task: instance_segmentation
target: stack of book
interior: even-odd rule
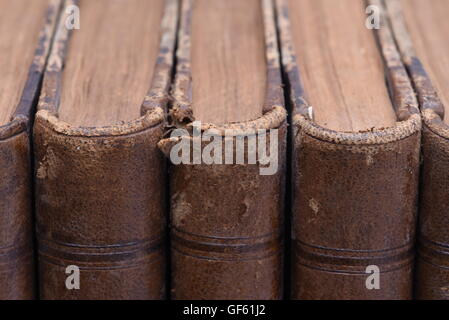
[[[32,0],[0,0],[0,225],[0,299],[313,299],[449,299],[449,44],[448,0],[260,0]]]

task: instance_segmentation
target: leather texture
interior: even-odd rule
[[[281,77],[272,3],[268,0],[263,2],[267,62],[268,68],[267,72],[268,82],[264,112],[263,116],[252,121],[220,125],[208,124],[201,128],[203,130],[209,127],[216,129],[219,135],[225,130],[235,130],[233,137],[234,153],[236,145],[235,141],[243,132],[260,129],[278,129],[278,171],[272,175],[260,175],[260,164],[192,164],[170,165],[171,239],[171,259],[172,263],[171,278],[171,298],[179,300],[196,299],[281,299],[283,294],[283,215],[286,157],[286,140],[287,124],[281,85]],[[178,63],[173,94],[175,101],[169,113],[174,126],[187,129],[194,120],[190,106],[191,73],[190,66],[190,19],[193,1],[184,1],[179,36]],[[172,140],[166,138],[159,143],[160,148],[169,156]],[[202,143],[201,151],[207,144]]]
[[[52,36],[54,32],[62,1],[54,0],[49,2],[48,9],[42,19],[42,26],[33,61],[29,67],[28,74],[20,100],[9,123],[0,127],[0,300],[11,300],[34,299],[36,295],[35,281],[34,244],[32,197],[32,171],[31,164],[30,117],[32,117],[50,47]]]
[[[449,126],[443,122],[444,116],[444,107],[426,71],[414,50],[412,41],[406,26],[401,6],[399,1],[385,1],[387,6],[392,27],[404,62],[413,81],[420,105],[423,121],[422,156],[422,162],[420,188],[418,253],[417,257],[415,298],[419,299],[434,300],[449,299],[449,234],[448,230],[449,220]]]
[[[165,292],[165,263],[164,252],[165,219],[164,196],[165,190],[164,159],[155,146],[163,131],[162,124],[136,133],[114,137],[76,137],[63,135],[51,129],[38,116],[35,126],[36,191],[37,229],[39,244],[39,263],[40,295],[41,299],[163,299]],[[67,275],[65,271],[70,264],[80,267],[80,290],[68,290],[65,285]]]
[[[273,128],[278,130],[278,171],[273,175],[260,175],[260,165],[179,164],[170,166],[171,238],[171,298],[179,300],[196,299],[281,299],[283,292],[283,226],[286,153],[286,120],[285,110],[279,124]],[[164,138],[159,144],[162,150],[166,151]],[[202,142],[201,151],[208,145]],[[235,152],[236,138],[232,138]]]
[[[293,174],[292,191],[292,232],[291,299],[327,299],[333,300],[372,299],[412,299],[414,249],[420,149],[421,121],[414,93],[388,27],[383,24],[376,34],[385,63],[390,92],[396,110],[398,121],[394,127],[364,132],[337,132],[318,126],[308,112],[309,106],[304,96],[291,37],[287,3],[283,0],[277,0],[278,22],[280,29],[283,64],[289,86],[292,109],[292,170]],[[378,267],[380,288],[368,290],[367,283],[373,271],[368,266]]]
[[[0,142],[0,258],[0,300],[11,299],[33,299],[35,294],[34,281],[33,244],[31,196],[31,177],[30,146],[29,137],[25,128],[21,132]]]
[[[449,235],[448,231],[449,217],[449,138],[438,135],[425,125],[423,132],[423,158],[421,188],[420,205],[420,215],[419,238],[417,272],[416,277],[417,281],[416,294],[416,298],[421,299],[449,299]]]
[[[412,76],[419,99],[424,122],[422,145],[422,162],[420,188],[418,255],[416,270],[416,282],[415,295],[416,299],[434,300],[449,299],[449,235],[447,229],[449,221],[449,126],[442,121],[444,114],[444,108],[427,74],[418,58],[414,55],[408,56],[404,54],[404,60]]]
[[[280,164],[277,174],[264,176],[259,174],[259,165],[172,165],[171,170],[171,215],[172,299],[278,299],[282,298],[283,222],[283,209],[286,127],[285,122],[279,130],[280,147],[278,151],[280,156],[278,160]]]
[[[178,9],[178,0],[167,0],[161,27],[162,32],[158,56],[151,87],[143,101],[140,118],[116,125],[91,128],[74,126],[57,118],[64,58],[71,35],[62,21],[56,34],[45,76],[34,127],[36,202],[36,218],[39,255],[39,286],[41,299],[112,300],[133,299],[137,300],[162,299],[166,298],[166,225],[167,219],[166,196],[167,181],[166,174],[166,159],[156,146],[164,131],[167,96],[171,78]],[[68,266],[76,266],[79,270],[79,289],[65,286],[69,276],[76,274]],[[78,2],[69,0],[64,5],[69,6]]]
[[[300,128],[295,140],[295,155],[296,177],[295,184],[296,192],[293,206],[292,257],[293,299],[411,299],[412,285],[413,244],[415,228],[415,211],[417,190],[419,157],[419,132],[403,140],[387,144],[354,146],[338,144],[320,140],[306,133]],[[377,265],[380,270],[380,290],[367,290],[365,283],[369,275],[365,271],[369,265]]]

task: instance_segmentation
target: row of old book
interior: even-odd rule
[[[337,0],[125,0],[0,0],[0,299],[412,299],[449,299],[449,41],[449,0]],[[250,163],[250,142],[262,135],[265,140],[257,140],[262,149],[270,147],[269,164],[264,157]],[[219,162],[222,154],[215,141],[223,138],[236,143],[222,153],[231,158],[225,164]],[[245,162],[236,162],[239,141],[243,141]],[[199,162],[193,161],[195,150],[200,152]]]

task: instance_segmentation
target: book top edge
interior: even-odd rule
[[[386,73],[391,79],[390,85],[393,93],[392,100],[397,118],[395,125],[388,127],[355,132],[336,131],[322,126],[313,121],[313,111],[305,98],[304,90],[301,83],[299,70],[296,60],[296,55],[290,30],[291,26],[286,0],[276,0],[277,18],[279,27],[282,56],[282,62],[290,87],[290,101],[292,105],[292,113],[293,125],[299,126],[305,133],[327,142],[350,145],[362,145],[383,144],[398,141],[417,133],[421,130],[421,118],[416,98],[405,68],[400,59],[400,55],[394,43],[393,35],[388,27],[384,25],[375,32],[386,69]]]
[[[59,19],[45,71],[43,84],[36,115],[36,122],[49,128],[57,133],[69,136],[87,137],[120,136],[136,133],[162,125],[165,120],[165,112],[169,98],[168,90],[170,86],[176,35],[177,15],[179,0],[169,0],[165,2],[164,12],[161,23],[161,32],[158,53],[155,61],[156,65],[150,87],[142,101],[139,117],[128,121],[118,121],[109,125],[93,127],[74,125],[59,118],[59,109],[62,75],[64,71],[64,64],[71,35],[71,31],[66,28],[63,19]],[[64,0],[64,7],[79,4],[79,0]]]
[[[164,122],[164,110],[161,108],[154,108],[149,110],[142,116],[132,121],[122,122],[115,125],[100,127],[83,127],[72,125],[58,118],[55,114],[48,110],[39,110],[36,115],[36,122],[47,127],[57,133],[69,136],[80,137],[94,137],[117,136],[123,136],[137,133],[162,125]]]
[[[50,49],[53,35],[57,22],[61,8],[62,0],[50,0],[43,19],[42,27],[39,33],[38,40],[33,59],[28,69],[28,74],[18,103],[13,113],[9,122],[0,127],[0,140],[7,139],[24,131],[28,128],[35,100],[39,92],[39,87]]]
[[[265,56],[267,64],[266,66],[267,84],[262,114],[259,118],[244,121],[228,122],[223,124],[211,123],[204,123],[201,127],[202,130],[213,129],[217,130],[220,135],[225,130],[247,131],[248,130],[277,128],[287,121],[287,113],[284,100],[281,74],[280,59],[275,21],[275,14],[272,0],[264,0],[262,3],[262,11],[264,30]],[[189,0],[182,3],[179,33],[179,46],[176,54],[177,58],[177,68],[172,91],[173,105],[169,113],[170,119],[174,127],[189,127],[196,120],[192,108],[191,45],[192,30],[191,25],[193,5],[193,1]]]

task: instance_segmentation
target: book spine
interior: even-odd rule
[[[416,286],[416,298],[421,299],[449,299],[449,235],[447,231],[447,227],[449,220],[449,139],[437,134],[424,124],[423,137],[423,158],[421,188],[420,203],[420,228],[416,277],[417,281]]]
[[[198,164],[183,163],[170,166],[171,238],[171,297],[178,300],[195,299],[281,299],[283,291],[283,227],[287,124],[284,104],[272,1],[264,0],[263,5],[267,67],[267,89],[263,115],[259,118],[251,121],[213,126],[217,135],[232,144],[232,148],[223,151],[222,160],[226,153],[232,153],[234,159],[243,152],[244,159],[248,159],[250,134],[254,139],[259,130],[276,129],[278,134],[273,138],[267,133],[267,146],[276,143],[278,169],[271,175],[261,175],[261,164],[215,164],[205,164],[200,160]],[[193,121],[191,105],[190,28],[192,1],[184,1],[179,32],[178,64],[173,93],[175,100],[170,112],[172,123],[181,129],[186,128],[185,123]],[[199,140],[200,146],[191,145],[190,154],[206,152],[207,143],[194,137],[186,137],[195,145]],[[170,156],[173,138],[165,138],[158,145],[166,155]],[[243,148],[238,148],[237,139],[245,142]],[[225,130],[233,133],[226,137]],[[207,130],[202,127],[199,131]]]
[[[418,250],[417,255],[415,283],[415,299],[449,299],[449,236],[447,229],[449,210],[449,126],[444,123],[444,106],[432,84],[431,80],[415,51],[405,20],[400,1],[396,0],[384,1],[388,11],[390,22],[402,59],[414,84],[421,110],[423,120],[421,177],[420,184]]]
[[[163,123],[137,132],[115,136],[84,137],[66,135],[54,130],[39,113],[35,125],[36,195],[37,229],[39,257],[40,298],[45,299],[163,299],[165,295],[165,259],[164,248],[165,222],[164,195],[165,191],[164,160],[156,146],[163,132]],[[73,267],[79,269],[79,288],[67,286],[67,280]]]
[[[406,71],[402,63],[384,15],[381,20],[382,26],[375,32],[385,64],[389,88],[398,119],[397,123],[392,127],[362,132],[338,132],[321,127],[313,121],[313,110],[306,100],[302,86],[291,37],[291,29],[286,0],[276,0],[282,48],[282,60],[289,87],[292,110],[292,168],[293,174],[292,191],[292,262],[291,299],[329,299],[333,300],[362,299],[411,299],[418,186],[421,130],[421,120],[416,99]]]
[[[19,102],[9,123],[0,127],[0,280],[0,300],[12,299],[10,300],[34,299],[36,294],[35,281],[34,244],[32,196],[32,167],[31,163],[30,118],[34,116],[34,109],[39,92],[40,85],[50,49],[51,42],[57,23],[62,2],[61,0],[51,0],[48,4],[33,60],[30,66],[22,66],[28,68],[28,75]]]
[[[419,163],[419,132],[399,141],[377,145],[355,146],[323,141],[305,132],[299,127],[295,141],[294,164],[296,168],[296,178],[294,184],[297,191],[293,204],[292,261],[292,299],[412,299],[412,272],[417,190]],[[375,278],[368,278],[377,272],[373,277],[378,277],[379,287],[375,286]]]
[[[259,165],[171,165],[171,223],[172,299],[282,299],[283,238],[283,217],[286,123],[279,128],[279,171],[273,175],[260,175]]]
[[[34,281],[35,275],[33,259],[33,240],[31,194],[31,171],[29,138],[25,129],[17,134],[0,141],[0,261],[0,300],[13,299],[33,299],[35,294]]]
[[[164,299],[166,295],[166,186],[166,159],[156,146],[164,132],[165,121],[164,116],[167,100],[167,92],[171,77],[177,20],[178,0],[167,0],[161,26],[162,31],[158,57],[150,88],[146,96],[142,97],[141,116],[135,120],[103,127],[80,127],[71,125],[58,118],[59,99],[64,61],[70,36],[62,18],[55,36],[49,61],[47,66],[34,127],[36,222],[38,245],[40,299],[90,299],[94,300],[125,299]],[[67,1],[66,6],[78,2]]]

